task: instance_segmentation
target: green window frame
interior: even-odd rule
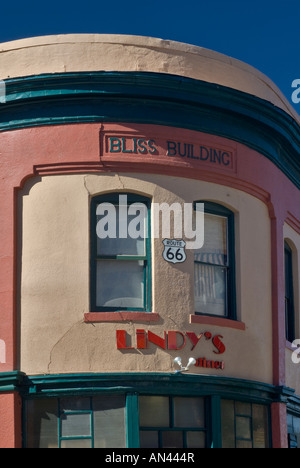
[[[151,272],[151,199],[132,193],[117,192],[119,193],[111,193],[94,197],[91,201],[91,261],[90,266],[91,288],[91,294],[90,303],[92,312],[108,312],[127,311],[148,312],[152,312]],[[100,204],[105,203],[113,205],[117,211],[120,197],[126,195],[128,207],[135,204],[142,204],[146,209],[146,214],[145,225],[148,233],[145,237],[144,241],[143,252],[131,254],[118,254],[102,251],[99,252],[99,244],[101,247],[101,239],[97,240],[97,208]],[[99,288],[101,288],[101,283],[100,275],[105,273],[105,269],[110,270],[110,276],[115,279],[121,278],[118,284],[125,284],[124,279],[130,280],[134,283],[137,277],[140,282],[140,288],[136,282],[136,288],[139,288],[140,297],[136,299],[136,304],[121,304],[121,299],[117,297],[118,292],[118,288],[111,286],[112,294],[116,294],[115,298],[112,297],[115,304],[111,305],[100,303],[99,298]],[[128,301],[134,302],[136,298],[132,297]],[[110,285],[112,281],[108,281],[104,284]],[[120,241],[118,234],[116,241]],[[122,302],[127,302],[125,298]],[[127,292],[131,291],[128,287]]]
[[[62,399],[58,400],[58,429],[59,448],[69,448],[73,443],[82,448],[94,448],[93,439],[93,422],[92,403],[90,398],[80,400],[88,401],[85,409],[77,409],[74,407],[67,410],[63,408],[62,403]],[[82,430],[84,435],[77,435],[78,428],[72,431],[72,428],[66,429],[64,427],[69,418],[71,421],[75,419],[78,423],[82,418],[85,423],[81,425],[86,427]]]
[[[194,281],[195,311],[195,315],[204,315],[237,320],[236,311],[236,279],[235,256],[235,217],[233,212],[222,205],[216,203],[204,201],[194,202],[194,209],[197,209],[197,203],[204,204],[204,230],[206,225],[205,220],[206,214],[211,218],[215,217],[225,224],[224,232],[227,238],[223,241],[224,247],[224,251],[217,252],[216,249],[211,252],[205,250],[205,239],[207,236],[205,235],[203,248],[194,253],[195,276]],[[204,283],[206,290],[210,290],[207,294],[213,296],[214,284],[214,276],[221,278],[223,299],[218,299],[222,304],[223,312],[219,313],[216,307],[216,312],[213,311],[214,307],[205,309],[201,307],[201,297],[204,295],[199,284]],[[200,298],[200,303],[197,305],[197,297]],[[196,310],[201,308],[203,310]]]
[[[222,399],[221,404],[222,430],[222,448],[242,448],[246,449],[259,448],[269,448],[270,444],[269,423],[270,418],[268,406],[248,402]]]
[[[83,396],[67,396],[59,398],[43,398],[26,400],[26,447],[31,448],[115,448],[115,444],[122,448],[126,448],[126,395],[103,395]]]
[[[47,395],[37,398],[27,397],[23,406],[24,448],[108,448],[116,449],[133,448],[187,448],[191,449],[206,448],[271,448],[270,406],[267,402],[260,403],[247,400],[235,400],[223,399],[222,395],[200,394],[189,394],[189,392],[179,392],[175,394],[141,392],[123,393],[119,391],[111,393],[73,394],[74,390],[68,394],[59,396]],[[147,411],[153,421],[149,426],[142,426],[143,416],[143,407],[142,400],[150,398],[167,400],[169,414],[164,424],[160,411]],[[157,441],[151,447],[151,443],[143,444],[143,434],[156,432]],[[179,419],[175,409],[176,401],[181,405]],[[198,400],[202,406],[201,411],[197,411],[195,404]],[[193,403],[186,406],[185,401]],[[156,439],[150,438],[150,442]]]
[[[140,448],[205,448],[210,445],[210,438],[208,432],[209,423],[208,418],[208,408],[209,402],[205,397],[165,396],[152,395],[150,396],[139,396],[140,436]]]
[[[285,325],[286,337],[287,341],[292,342],[296,339],[295,327],[295,309],[294,298],[293,275],[293,254],[292,250],[286,241],[284,244],[284,257],[285,279]]]

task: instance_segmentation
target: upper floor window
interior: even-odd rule
[[[286,334],[286,338],[289,342],[293,342],[296,338],[295,333],[295,322],[294,299],[293,276],[293,258],[292,251],[287,242],[286,241],[284,246],[285,270],[285,312]]]
[[[235,244],[234,239],[234,214],[226,208],[220,205],[208,202],[204,202],[204,246],[200,249],[195,251],[194,255],[195,267],[195,313],[236,319],[235,304],[235,261],[234,248]]]
[[[150,275],[151,263],[150,259],[151,255],[150,226],[149,200],[138,195],[122,193],[118,194],[114,193],[93,198],[91,204],[91,303],[92,311],[114,311],[127,310],[148,312],[151,308]]]

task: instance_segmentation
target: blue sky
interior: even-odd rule
[[[5,0],[1,5],[0,11],[1,15],[0,43],[21,38],[53,34],[82,33],[108,33],[141,35],[173,40],[193,44],[220,52],[243,61],[257,68],[271,78],[279,87],[292,105],[291,96],[293,90],[291,86],[292,81],[300,78],[300,0],[294,0],[165,0],[121,0],[109,1],[93,0],[77,1],[52,0],[44,3],[40,0],[16,0],[12,2]],[[295,109],[300,113],[300,104],[294,104]]]

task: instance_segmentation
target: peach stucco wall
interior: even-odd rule
[[[191,355],[196,358],[219,359],[225,361],[225,369],[217,374],[272,383],[272,315],[271,292],[270,227],[267,207],[260,201],[235,189],[205,182],[156,175],[112,174],[106,175],[88,175],[46,176],[28,181],[20,195],[20,209],[22,213],[22,227],[18,230],[22,240],[21,280],[21,369],[29,374],[83,372],[174,371],[173,360],[179,352],[186,361]],[[151,196],[154,203],[192,202],[196,200],[208,200],[224,203],[237,214],[238,320],[246,324],[246,331],[201,324],[190,324],[190,315],[194,315],[193,288],[193,251],[189,252],[187,262],[175,266],[164,261],[162,255],[162,239],[153,240],[153,311],[161,317],[156,324],[128,321],[124,323],[83,323],[84,313],[89,312],[89,198],[94,195],[108,192],[126,190]],[[199,336],[201,332],[209,331],[214,335],[222,335],[226,350],[225,354],[217,357],[211,342],[201,343],[191,353],[191,345],[180,351],[165,351],[151,345],[148,350],[119,351],[116,345],[116,329],[126,330],[130,336],[142,328],[163,336],[165,330],[193,331]],[[214,369],[193,368],[194,373],[216,374]]]

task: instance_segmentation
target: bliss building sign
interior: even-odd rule
[[[168,140],[165,144],[165,151],[166,156],[184,158],[205,161],[223,166],[230,166],[232,163],[232,154],[229,152],[224,150],[191,143]],[[117,153],[141,155],[156,155],[161,154],[159,150],[161,146],[155,140],[135,137],[122,137],[117,136],[108,138],[108,153],[112,154]]]
[[[146,163],[151,163],[169,165],[175,165],[188,167],[192,166],[201,169],[208,168],[223,172],[236,172],[236,147],[232,141],[232,146],[218,147],[212,143],[209,135],[205,136],[199,134],[187,132],[185,136],[178,140],[171,136],[170,130],[166,129],[164,132],[160,129],[153,127],[144,131],[140,126],[127,132],[118,131],[109,124],[104,124],[100,131],[100,158],[103,163],[110,162],[132,162],[143,161]]]

